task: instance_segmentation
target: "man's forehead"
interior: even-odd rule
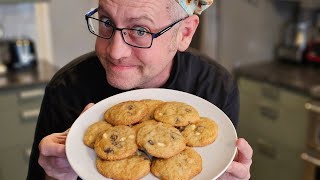
[[[140,18],[140,17],[152,19],[156,20],[158,18],[162,16],[166,16],[168,13],[167,9],[167,5],[169,0],[99,0],[99,10],[103,12],[105,12],[112,17],[115,18],[118,16],[130,18]]]

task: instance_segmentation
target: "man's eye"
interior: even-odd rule
[[[112,21],[108,18],[106,17],[102,17],[100,20],[104,22],[106,26],[107,25],[112,25]]]
[[[136,34],[139,36],[145,36],[147,33],[148,32],[147,29],[146,29],[142,27],[138,27],[134,29],[136,29]]]

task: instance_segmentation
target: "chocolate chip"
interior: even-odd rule
[[[154,142],[152,140],[148,140],[148,142],[150,145],[154,145]]]
[[[118,138],[118,136],[113,134],[110,136],[110,137],[113,142]]]
[[[190,112],[193,110],[187,109],[184,110],[189,113]]]
[[[112,148],[108,148],[103,151],[107,153],[112,153],[113,151],[113,149]]]
[[[133,109],[133,105],[128,105],[128,110],[132,110]]]
[[[179,117],[177,117],[175,121],[176,124],[181,122],[181,121]]]
[[[177,128],[180,132],[184,131],[185,127],[183,126],[184,127],[180,126],[182,127],[177,127]]]

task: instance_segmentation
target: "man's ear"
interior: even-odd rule
[[[198,26],[199,22],[199,18],[197,15],[194,15],[190,16],[184,20],[182,22],[179,28],[177,39],[177,49],[180,51],[185,51],[189,46],[192,40],[194,34]]]

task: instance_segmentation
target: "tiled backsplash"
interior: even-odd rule
[[[0,27],[3,28],[4,32],[4,38],[17,38],[15,37],[22,38],[20,37],[30,38],[35,41],[37,40],[37,31],[36,26],[35,9],[34,4],[30,3],[21,3],[17,4],[0,4]]]

